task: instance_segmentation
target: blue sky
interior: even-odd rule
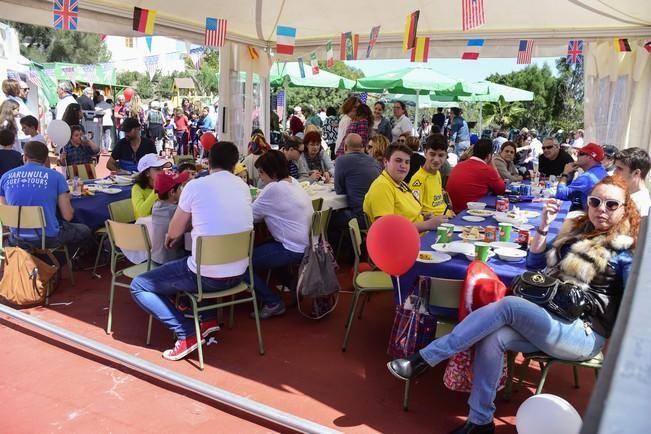
[[[505,74],[523,69],[529,65],[520,65],[516,64],[516,58],[481,58],[476,61],[472,61],[457,59],[430,59],[427,65],[439,72],[443,74],[469,81],[478,81],[484,79],[493,73]],[[344,62],[349,66],[361,69],[366,76],[399,69],[410,66],[417,65],[406,59],[384,59],[382,60],[366,60],[350,61]],[[542,67],[546,62],[550,67],[554,75],[558,75],[555,66],[555,57],[533,59],[532,63]]]

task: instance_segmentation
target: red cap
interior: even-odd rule
[[[598,162],[602,161],[604,157],[604,152],[603,148],[599,145],[595,143],[588,143],[588,144],[579,149],[577,153],[587,155],[591,157]]]
[[[167,193],[177,185],[185,183],[190,177],[190,172],[185,171],[178,174],[173,174],[165,172],[159,173],[155,181],[155,189],[156,193],[161,194]]]

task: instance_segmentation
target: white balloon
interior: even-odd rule
[[[69,125],[65,122],[61,120],[52,120],[48,126],[47,130],[47,134],[50,140],[59,148],[65,146],[69,141],[71,137],[71,131]]]
[[[582,419],[578,413],[569,402],[555,395],[549,394],[540,394],[532,396],[522,403],[517,412],[516,417],[516,427],[518,434],[578,434],[582,425]]]

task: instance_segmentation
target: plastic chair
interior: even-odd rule
[[[66,170],[67,176],[70,180],[76,176],[83,180],[87,180],[96,179],[96,173],[95,164],[88,163],[90,164],[86,164],[72,165],[66,166]]]
[[[135,215],[131,199],[124,199],[119,201],[113,202],[108,205],[109,216],[111,220],[122,223],[131,223],[135,221]],[[107,236],[107,226],[96,229],[95,235],[100,237],[100,239],[95,261],[92,271],[92,276],[99,278],[100,276],[96,272],[104,242]]]
[[[323,202],[324,202],[323,198],[315,198],[317,199],[313,199],[312,202],[313,209],[316,213],[316,211],[320,211],[322,210]]]
[[[195,163],[195,158],[191,155],[176,155],[173,157],[174,165],[178,166],[183,163],[190,162]]]
[[[573,371],[574,387],[578,389],[580,387],[579,382],[578,371],[578,367],[591,368],[595,370],[595,376],[598,376],[598,372],[603,367],[604,356],[603,352],[599,352],[596,356],[591,359],[583,361],[568,361],[555,358],[541,352],[523,354],[524,358],[524,364],[523,369],[527,369],[531,361],[538,362],[541,372],[541,376],[536,389],[535,394],[541,394],[550,369],[552,365],[558,363],[572,365]],[[504,399],[508,401],[511,397],[513,390],[513,380],[515,368],[515,360],[517,353],[509,351],[507,359],[507,383],[505,387]],[[517,384],[521,383],[522,374]]]
[[[430,311],[454,309],[458,309],[460,297],[463,285],[463,280],[448,279],[442,278],[430,278],[431,280],[429,299]],[[457,317],[448,317],[436,314],[436,327],[435,340],[450,333],[458,321]],[[409,394],[411,383],[409,379],[405,381],[403,401],[403,410],[407,412],[409,401]]]
[[[0,220],[5,227],[17,229],[20,221],[20,229],[31,229],[40,230],[41,236],[41,249],[50,251],[53,253],[60,251],[64,252],[72,287],[75,283],[74,274],[68,248],[66,244],[52,248],[46,248],[46,222],[42,206],[17,206],[0,204]],[[48,287],[45,300],[47,306],[49,299],[50,287]]]
[[[146,226],[141,224],[125,223],[110,220],[106,220],[106,226],[107,234],[111,247],[111,272],[112,276],[110,290],[108,316],[106,333],[110,335],[112,327],[112,313],[116,286],[128,288],[130,287],[130,281],[139,275],[151,270],[156,267],[151,258],[151,244]],[[121,256],[120,249],[144,251],[148,252],[147,261],[140,264],[134,265],[128,265],[123,268],[118,268],[118,262]],[[152,317],[153,316],[149,315],[146,344],[149,344],[151,331]],[[129,283],[118,281],[124,277],[129,278]]]
[[[257,302],[254,287],[252,260],[254,237],[254,230],[244,232],[215,236],[201,236],[196,239],[196,264],[197,283],[196,292],[183,291],[191,301],[196,333],[197,338],[201,336],[199,317],[199,312],[231,306],[229,327],[232,327],[234,315],[234,305],[251,302],[253,306],[258,338],[259,354],[264,355],[264,348]],[[250,283],[242,282],[231,288],[214,292],[204,292],[202,287],[201,266],[220,265],[248,258],[249,263],[248,270]],[[202,341],[198,338],[198,349],[200,369],[204,368]],[[250,297],[235,299],[236,295],[247,291],[250,292]],[[216,303],[208,304],[199,306],[199,303],[208,299],[216,299]],[[220,301],[226,297],[231,297],[230,301]]]
[[[370,293],[375,292],[390,292],[394,291],[393,284],[389,275],[381,271],[368,271],[360,272],[359,268],[361,252],[362,238],[357,219],[353,218],[348,223],[355,258],[354,261],[354,271],[353,282],[354,292],[350,310],[347,317],[345,325],[345,333],[342,348],[342,352],[346,351],[349,338],[352,329],[353,321],[359,299],[362,295],[366,296]],[[363,303],[359,311],[358,319],[361,319],[364,304]]]

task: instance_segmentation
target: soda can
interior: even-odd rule
[[[518,233],[518,237],[517,241],[521,248],[526,250],[528,247],[530,235],[529,230],[524,229],[520,229]]]
[[[494,226],[488,226],[485,228],[485,232],[484,241],[489,243],[497,240],[497,228]]]
[[[552,188],[552,182],[548,180],[548,181],[545,182],[545,189],[549,189]]]
[[[495,205],[497,213],[498,212],[502,212],[504,207],[504,201],[502,197],[500,196],[499,196],[496,201],[496,205]]]
[[[510,208],[510,202],[508,197],[504,197],[503,200],[503,212],[508,212],[509,208]]]

